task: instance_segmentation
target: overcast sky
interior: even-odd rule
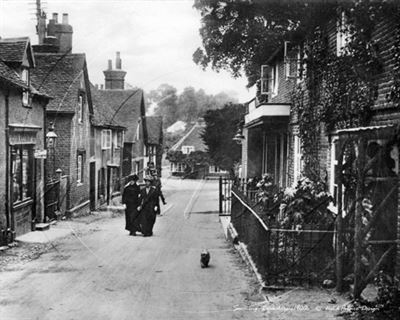
[[[192,55],[196,48],[201,45],[201,39],[199,34],[200,16],[198,12],[192,8],[193,0],[74,0],[41,0],[49,19],[54,11],[59,13],[59,21],[63,13],[68,13],[70,23],[74,28],[73,43],[73,53],[86,53],[90,76],[92,83],[104,83],[103,71],[107,66],[107,60],[112,58],[114,63],[116,51],[121,51],[122,67],[127,72],[126,81],[133,86],[138,86],[148,91],[163,83],[168,83],[175,86],[180,91],[186,86],[192,86],[205,89],[207,93],[217,93],[221,91],[234,92],[242,103],[252,98],[252,90],[248,91],[245,87],[246,79],[234,79],[226,72],[217,73],[211,70],[204,71],[192,61]],[[35,33],[35,0],[0,0],[0,37],[12,37],[29,36],[33,44],[37,44],[37,37]]]

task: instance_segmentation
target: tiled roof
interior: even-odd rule
[[[183,138],[170,149],[176,151],[181,151],[182,146],[193,146],[195,151],[207,151],[207,149],[201,136],[204,130],[204,126],[199,124],[195,124]]]
[[[36,68],[32,70],[31,78],[32,82],[37,89],[43,90],[49,95],[54,98],[48,105],[46,110],[53,111],[67,111],[74,112],[77,102],[77,93],[80,87],[80,79],[85,67],[85,54],[69,54],[45,53],[35,53]]]
[[[143,92],[141,89],[121,90],[114,89],[110,90],[100,90],[92,89],[94,117],[93,122],[95,125],[106,126],[108,125],[125,127],[127,130],[125,134],[125,141],[132,142],[136,140],[136,134],[138,123],[144,112],[144,107]]]
[[[0,60],[0,79],[7,82],[9,84],[20,88],[27,89],[27,84],[23,82],[17,72],[12,69],[6,65],[3,61]]]
[[[158,116],[147,116],[145,119],[146,123],[147,141],[145,141],[149,144],[153,144],[157,145],[162,144],[162,117]]]
[[[28,85],[22,80],[20,75],[13,68],[16,62],[17,63],[21,64],[23,60],[26,51],[29,45],[29,38],[14,38],[12,39],[0,39],[0,80],[8,84],[21,89],[28,89]],[[30,91],[33,95],[42,96],[49,98],[49,95],[42,91],[37,89],[31,83]]]
[[[28,37],[25,37],[21,38],[16,38],[0,39],[0,55],[2,60],[6,62],[17,62],[21,63],[22,62],[28,45],[30,41]]]

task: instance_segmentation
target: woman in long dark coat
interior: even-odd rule
[[[140,213],[137,209],[140,204],[140,188],[137,183],[138,179],[139,179],[137,175],[133,175],[130,179],[131,180],[125,187],[123,193],[122,199],[122,203],[126,204],[126,208],[125,213],[126,222],[125,229],[129,231],[131,235],[135,236],[137,231],[141,231],[140,224]]]
[[[166,205],[167,203],[162,191],[161,179],[156,175],[153,175],[153,184],[158,194],[157,199],[157,205],[159,209],[157,212],[158,215],[161,215],[161,210],[159,198],[162,201],[163,205]]]
[[[158,200],[158,193],[156,189],[152,184],[153,179],[150,175],[144,178],[146,185],[141,191],[140,195],[141,203],[138,209],[140,212],[141,229],[144,236],[148,237],[153,235],[153,228],[156,218],[157,211],[159,211]]]

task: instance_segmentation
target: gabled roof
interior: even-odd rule
[[[35,53],[36,68],[32,70],[31,79],[36,88],[43,90],[48,94],[54,98],[47,106],[47,111],[70,112],[75,112],[77,101],[78,91],[81,85],[80,81],[82,73],[87,81],[85,89],[89,91],[88,95],[90,98],[90,87],[88,83],[86,63],[85,54],[70,54],[48,53]],[[91,103],[88,107],[91,108]]]
[[[33,95],[50,98],[46,93],[36,88],[32,85],[28,86],[21,78],[21,75],[13,68],[18,68],[20,64],[26,61],[29,61],[29,66],[33,68],[30,69],[33,70],[34,65],[34,60],[29,38],[23,38],[0,39],[0,81],[21,90],[29,90]]]
[[[92,124],[96,126],[109,127],[121,127],[126,128],[122,124],[118,122],[114,116],[115,111],[113,105],[104,101],[104,93],[103,95],[104,90],[99,90],[91,84],[91,89],[93,105],[93,113]]]
[[[146,143],[149,144],[159,145],[162,144],[162,136],[163,138],[162,130],[162,126],[163,122],[161,116],[146,116],[145,118],[146,130]]]
[[[145,110],[143,94],[143,90],[139,89],[121,90],[114,89],[108,90],[99,90],[93,89],[93,105],[94,113],[93,124],[100,126],[116,126],[125,127],[127,130],[125,134],[125,141],[130,142],[134,142],[136,139],[136,132],[139,121],[144,117]]]
[[[30,39],[27,37],[22,37],[20,38],[8,38],[0,39],[0,50],[1,58],[4,62],[11,63],[23,63],[25,55],[28,51],[30,56],[33,57],[32,50],[30,46]],[[33,65],[34,67],[34,61],[32,61]]]
[[[0,60],[0,79],[6,82],[10,85],[14,86],[18,88],[27,89],[28,87],[26,83],[22,81],[17,72],[12,69],[6,65],[3,61]]]
[[[206,152],[207,150],[206,146],[201,136],[204,130],[204,125],[199,124],[195,124],[183,138],[179,141],[172,147],[171,146],[171,150],[176,151],[181,151],[182,146],[193,146],[195,150],[193,151],[202,151]]]

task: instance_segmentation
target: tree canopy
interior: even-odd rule
[[[216,70],[224,69],[230,71],[234,77],[238,77],[244,72],[248,79],[248,87],[254,85],[259,76],[260,65],[264,64],[277,48],[281,46],[285,40],[296,41],[312,30],[323,21],[327,21],[335,14],[338,6],[349,6],[352,1],[317,1],[313,0],[297,1],[273,1],[247,0],[241,1],[219,0],[195,0],[194,7],[201,12],[201,23],[200,34],[202,38],[202,48],[198,48],[193,55],[194,61],[203,68],[210,67]]]
[[[206,125],[202,138],[207,147],[211,161],[216,165],[225,170],[232,171],[235,164],[239,162],[241,157],[241,146],[234,141],[233,139],[241,122],[244,118],[245,108],[242,104],[228,104],[224,108],[216,110],[209,110],[205,113],[204,118]]]

